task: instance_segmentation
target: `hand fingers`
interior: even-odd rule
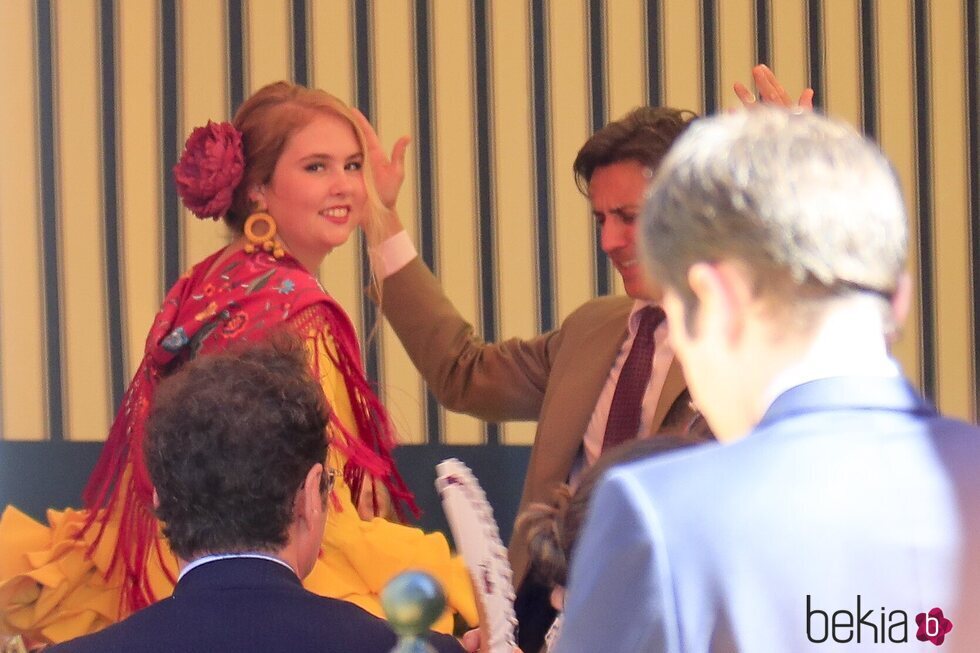
[[[749,90],[745,85],[739,82],[735,82],[733,88],[735,93],[738,98],[746,108],[750,107],[755,103],[756,99],[754,95]]]
[[[753,70],[753,77],[756,84],[759,96],[765,103],[782,105],[787,107],[792,106],[788,96],[769,67],[764,64],[759,64]]]
[[[404,169],[404,163],[406,150],[411,141],[410,137],[406,135],[398,139],[393,148],[391,156],[391,163],[395,166],[399,173]]]
[[[769,71],[768,67],[763,64],[760,64],[752,68],[752,76],[759,98],[764,101],[771,99],[772,91],[770,81],[767,74]]]
[[[814,91],[812,88],[808,88],[803,91],[800,97],[798,104],[799,107],[809,110],[813,110],[813,105]]]
[[[476,653],[480,647],[480,638],[479,629],[475,629],[465,632],[460,639],[463,649],[469,653]]]
[[[775,99],[784,106],[788,108],[794,106],[790,97],[784,88],[779,82],[772,70],[766,67],[766,77],[775,95]]]

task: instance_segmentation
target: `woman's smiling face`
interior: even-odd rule
[[[336,114],[317,112],[309,122],[290,137],[282,151],[269,182],[254,190],[252,198],[275,219],[280,237],[287,249],[309,270],[314,271],[333,248],[345,243],[364,217],[366,192],[363,170],[363,154],[360,142],[350,122]]]

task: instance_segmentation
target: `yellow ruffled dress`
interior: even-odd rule
[[[81,540],[75,539],[86,521],[86,511],[47,511],[49,526],[40,524],[13,507],[7,507],[0,519],[0,635],[22,634],[30,640],[57,643],[100,630],[120,619],[121,574],[104,578],[118,537],[118,521],[111,520],[92,558],[85,555],[98,529],[90,529]],[[443,586],[451,608],[473,626],[477,621],[477,611],[468,573],[461,559],[451,555],[445,536],[379,519],[362,520],[351,500],[349,489],[338,473],[319,559],[304,585],[314,593],[351,602],[382,618],[379,592],[392,577],[407,569],[421,569],[433,575]],[[349,432],[356,434],[356,426],[344,381],[326,351],[310,349],[317,360],[325,396]],[[163,560],[151,555],[146,571],[156,597],[168,597],[174,588],[168,577],[176,577],[177,563],[162,537]],[[442,632],[453,632],[452,610],[448,610],[433,628]],[[329,465],[341,470],[345,462],[336,448],[331,448]]]

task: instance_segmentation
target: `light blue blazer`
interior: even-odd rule
[[[940,416],[901,378],[841,377],[808,382],[781,394],[752,433],[736,444],[699,447],[612,469],[595,493],[585,529],[573,555],[564,626],[557,647],[558,653],[748,651],[762,653],[841,650],[980,651],[980,428]],[[941,647],[917,639],[916,615],[938,607],[953,625]],[[935,621],[926,624],[935,635]]]

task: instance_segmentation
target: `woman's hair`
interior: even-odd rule
[[[606,471],[615,465],[629,462],[702,443],[710,439],[697,434],[678,435],[668,434],[632,441],[600,456],[596,463],[583,474],[578,485],[574,490],[567,484],[563,484],[556,489],[550,503],[532,503],[518,516],[516,529],[527,528],[531,563],[530,568],[539,581],[550,587],[566,584],[572,554],[585,520],[593,491]]]
[[[350,108],[343,101],[325,91],[280,81],[265,86],[252,95],[239,108],[233,120],[234,126],[242,133],[245,167],[242,180],[234,192],[231,207],[225,217],[226,224],[235,231],[241,232],[246,219],[255,208],[249,198],[249,190],[270,181],[277,162],[290,137],[308,124],[317,115],[327,114],[342,118],[350,124],[364,154],[364,178],[367,195],[366,213],[363,228],[368,232],[379,228],[382,205],[375,186],[365,137]]]

